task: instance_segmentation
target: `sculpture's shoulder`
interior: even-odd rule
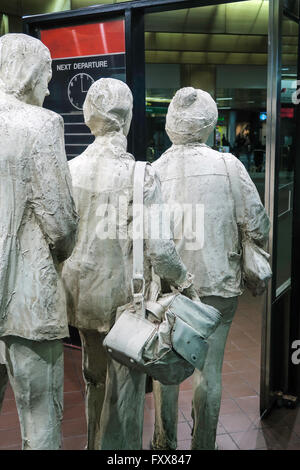
[[[173,145],[166,151],[162,155],[158,160],[153,163],[153,167],[157,172],[161,181],[186,177],[192,177],[204,175],[222,175],[226,176],[227,171],[224,161],[227,157],[230,161],[239,161],[232,154],[223,154],[204,144],[183,144],[181,145]]]
[[[56,129],[63,127],[63,120],[61,116],[54,112],[44,108],[22,102],[12,97],[3,97],[0,101],[0,113],[1,117],[0,122],[6,129],[12,128],[14,132],[19,132],[19,136],[23,133],[27,136],[39,136],[45,126],[51,133],[55,133]]]
[[[84,167],[87,163],[88,165],[88,160],[85,156],[86,151],[84,152],[76,157],[75,157],[68,161],[69,168],[71,173],[71,175],[75,175],[81,172],[81,169],[84,169]]]
[[[31,118],[30,119],[35,125],[35,129],[37,133],[39,133],[44,130],[50,132],[54,132],[61,128],[63,129],[64,124],[63,119],[60,115],[52,111],[45,108],[40,107],[31,105],[26,105],[30,107],[27,108],[28,114]]]

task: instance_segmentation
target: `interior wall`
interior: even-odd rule
[[[213,65],[205,65],[185,64],[181,64],[181,87],[190,86],[205,90],[210,93],[212,97],[216,98],[216,71],[217,67]]]

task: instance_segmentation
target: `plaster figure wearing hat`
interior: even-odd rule
[[[221,375],[224,352],[227,336],[237,307],[238,297],[243,293],[241,247],[241,237],[248,237],[255,244],[262,247],[268,238],[269,220],[255,187],[242,163],[231,154],[222,154],[205,145],[216,124],[218,114],[216,104],[209,94],[202,90],[186,87],[177,91],[169,106],[166,121],[166,131],[173,144],[153,165],[161,181],[164,201],[169,204],[178,203],[202,208],[202,236],[192,240],[187,234],[176,240],[176,226],[174,233],[175,242],[179,253],[188,270],[195,274],[194,285],[201,300],[217,308],[222,314],[222,322],[208,340],[209,350],[203,372],[195,371],[193,377],[192,416],[193,420],[192,449],[214,449],[221,397]],[[178,386],[165,386],[153,381],[156,414],[154,435],[151,446],[155,449],[176,449],[177,441]],[[239,192],[241,218],[237,220],[232,194],[234,189]],[[228,169],[233,166],[239,180],[239,189],[231,187],[233,176]]]
[[[49,51],[39,40],[23,34],[8,34],[0,37],[0,133],[1,137],[0,156],[0,344],[4,345],[0,368],[0,390],[2,398],[7,374],[15,396],[20,421],[23,449],[59,449],[61,445],[61,424],[63,404],[63,338],[69,335],[64,291],[59,272],[59,264],[71,254],[74,245],[78,219],[71,193],[71,180],[64,149],[63,120],[59,115],[41,107],[48,92],[48,83],[51,78],[51,60]]]
[[[88,425],[87,449],[142,449],[142,438],[145,388],[145,375],[129,369],[108,358],[102,342],[114,323],[117,308],[131,301],[132,256],[132,238],[129,234],[132,229],[133,176],[135,165],[134,157],[126,151],[128,134],[132,116],[132,94],[127,85],[119,80],[108,78],[101,78],[90,87],[83,108],[85,121],[95,136],[95,140],[81,155],[70,161],[70,167],[75,201],[80,218],[78,238],[74,251],[63,267],[63,277],[67,293],[69,322],[80,330],[83,352],[83,373],[86,386],[86,413]],[[176,286],[186,285],[185,295],[194,296],[191,277],[177,254],[173,241],[169,239],[152,239],[145,236],[145,253],[144,266],[146,290],[150,283],[152,265],[157,275]],[[144,205],[162,204],[159,181],[151,166],[147,165],[144,184]]]

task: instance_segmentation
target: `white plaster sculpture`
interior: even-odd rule
[[[258,246],[263,246],[268,237],[269,227],[269,220],[254,185],[242,163],[231,154],[222,154],[212,149],[205,144],[217,121],[217,105],[208,93],[189,87],[178,90],[169,106],[166,121],[166,131],[173,144],[153,165],[161,180],[164,201],[170,204],[177,203],[192,206],[196,215],[196,207],[202,209],[197,213],[202,215],[199,228],[203,233],[193,240],[189,237],[182,237],[175,240],[178,251],[187,267],[195,276],[194,285],[202,301],[217,308],[223,315],[222,322],[208,340],[209,350],[203,373],[196,370],[193,376],[193,391],[192,416],[193,420],[192,449],[214,449],[221,396],[221,375],[225,344],[229,329],[237,307],[237,300],[243,291],[241,276],[241,236],[250,237]],[[156,421],[152,445],[154,449],[176,449],[177,443],[178,386],[163,386],[154,381],[153,385],[155,400]],[[238,227],[229,179],[224,159],[235,164],[240,180],[240,200],[243,219],[242,224]]]
[[[117,79],[101,78],[90,87],[83,107],[85,120],[96,139],[81,155],[70,161],[70,165],[75,203],[80,217],[78,240],[72,255],[64,264],[62,273],[67,293],[69,323],[79,329],[83,350],[83,373],[86,385],[86,413],[88,425],[87,449],[142,449],[142,437],[145,387],[145,375],[130,370],[107,357],[102,342],[114,323],[117,308],[131,301],[132,255],[132,238],[130,234],[132,226],[133,173],[135,165],[134,157],[126,152],[127,140],[132,114],[132,94],[127,85]],[[151,239],[146,236],[144,268],[147,289],[151,276],[151,264],[159,276],[176,285],[185,283],[190,278],[176,251],[174,243],[169,239]],[[156,175],[150,165],[146,168],[144,198],[144,205],[161,204],[160,186]]]
[[[48,92],[48,83],[51,77],[51,60],[49,50],[38,40],[23,34],[7,34],[0,38],[0,209],[0,337],[4,344],[4,357],[10,382],[14,392],[20,420],[23,449],[59,449],[61,444],[61,424],[63,404],[63,338],[69,335],[68,329],[65,296],[58,265],[70,255],[74,245],[78,219],[71,193],[70,175],[64,150],[63,121],[59,115],[41,107]]]

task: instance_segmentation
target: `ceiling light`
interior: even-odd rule
[[[216,98],[216,101],[225,100],[231,100],[234,98],[230,97],[225,97],[223,98]]]
[[[146,101],[157,102],[163,102],[170,103],[171,101],[171,99],[164,98],[154,97],[148,97],[147,95],[146,100]]]

